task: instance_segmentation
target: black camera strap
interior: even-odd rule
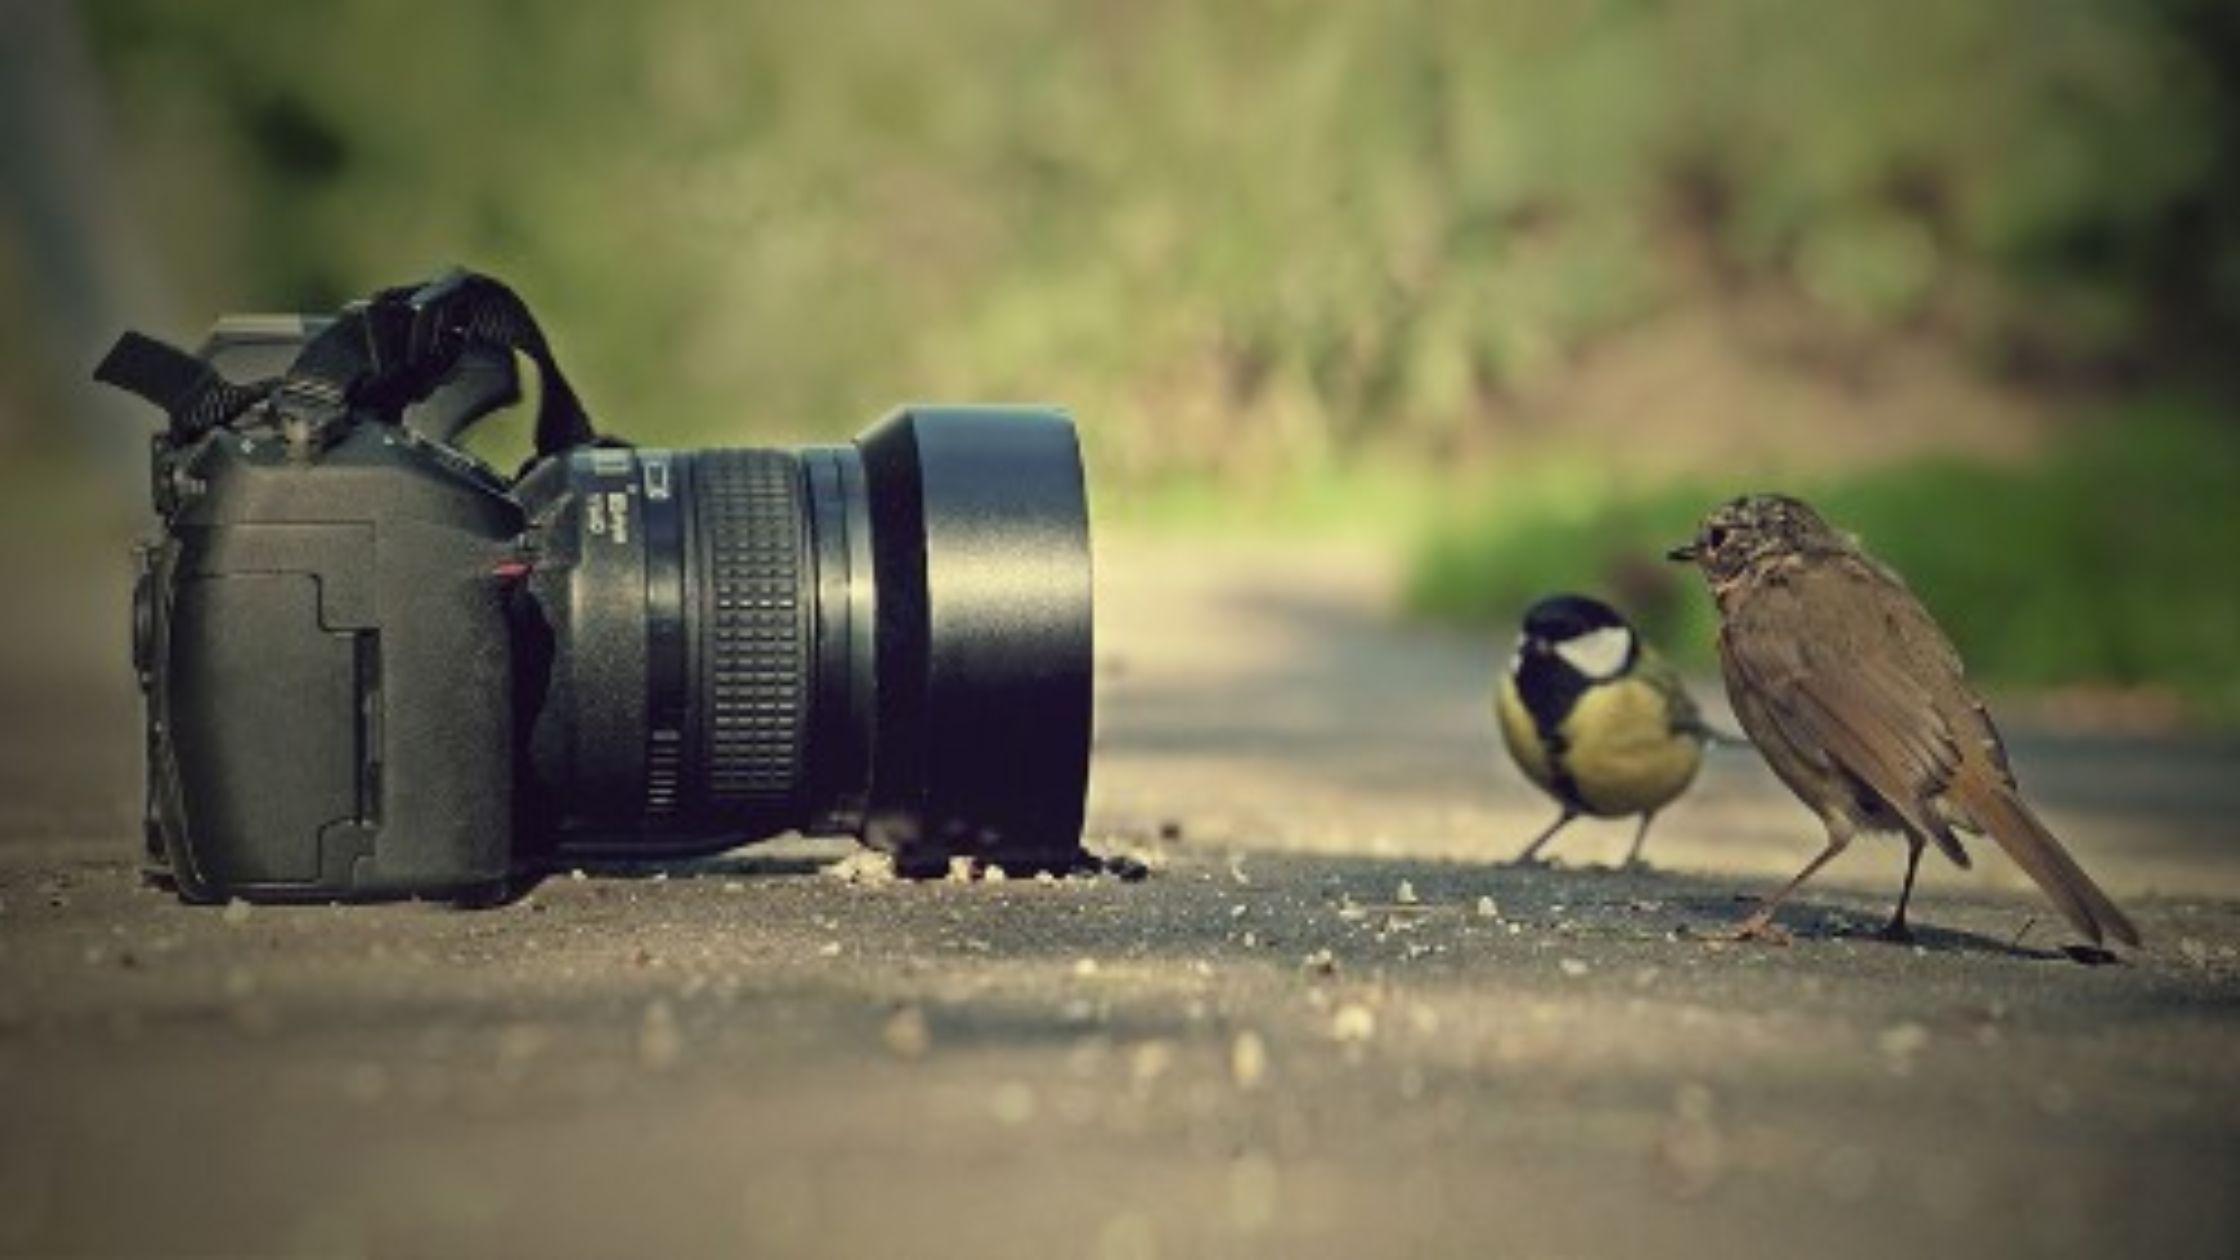
[[[429,396],[469,348],[493,349],[526,355],[540,373],[541,399],[535,430],[536,453],[542,458],[576,446],[603,442],[557,363],[543,334],[519,296],[496,279],[456,269],[426,284],[388,289],[347,308],[312,339],[281,377],[245,384],[228,381],[197,356],[138,333],[124,333],[96,368],[95,379],[139,395],[168,413],[175,438],[185,442],[233,421],[267,399],[287,414],[322,426],[363,412],[395,424],[406,406]]]
[[[232,420],[273,393],[277,379],[240,385],[226,379],[200,357],[143,334],[128,331],[109,349],[93,375],[97,381],[130,391],[158,407],[170,417],[174,436],[187,441]]]

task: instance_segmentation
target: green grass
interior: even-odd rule
[[[1995,686],[2029,688],[2090,684],[2169,689],[2204,721],[2240,725],[2240,505],[2240,429],[2181,404],[2164,402],[2078,428],[2040,460],[2022,469],[1949,458],[1916,461],[1854,476],[1788,485],[1671,484],[1641,493],[1579,491],[1564,512],[1528,507],[1479,512],[1429,530],[1415,551],[1408,592],[1410,609],[1433,620],[1507,630],[1523,607],[1545,592],[1577,588],[1613,598],[1682,661],[1709,662],[1714,615],[1694,573],[1661,563],[1663,549],[1687,537],[1708,506],[1746,490],[1783,489],[1801,493],[1903,574],[1957,641],[1975,676]]]

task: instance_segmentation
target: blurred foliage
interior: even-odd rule
[[[2073,430],[2047,458],[2024,470],[1937,457],[1794,488],[1901,573],[1956,640],[1975,677],[2011,687],[2088,683],[2163,687],[2203,719],[2240,724],[2240,582],[2234,579],[2233,557],[2240,554],[2240,517],[2230,496],[2240,481],[2240,431],[2183,402],[2163,402]],[[1716,614],[1694,570],[1662,561],[1714,504],[1763,485],[1670,484],[1649,492],[1603,494],[1575,482],[1559,513],[1526,501],[1450,522],[1427,536],[1411,576],[1409,603],[1432,618],[1508,631],[1529,602],[1553,590],[1588,589],[1627,609],[1649,637],[1697,667],[1711,665]]]
[[[455,260],[512,278],[544,316],[595,408],[622,430],[670,442],[840,435],[902,397],[1062,399],[1082,415],[1105,478],[1180,471],[1286,476],[1381,450],[1440,456],[1607,333],[1722,284],[1793,284],[1830,319],[1869,329],[1935,326],[1989,369],[2125,363],[2208,345],[2240,326],[2240,140],[2234,7],[2209,0],[1918,0],[1842,5],[1766,0],[1337,4],[1164,0],[586,4],[96,0],[85,7],[135,192],[191,309],[317,308]]]

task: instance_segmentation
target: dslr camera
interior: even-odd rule
[[[133,654],[145,698],[149,869],[187,900],[497,899],[555,866],[697,856],[786,832],[854,835],[921,875],[957,860],[1060,871],[1083,862],[1080,840],[1092,717],[1091,580],[1082,467],[1074,428],[1062,413],[1036,408],[913,406],[898,410],[847,446],[660,451],[597,433],[522,301],[494,279],[456,271],[427,284],[383,291],[332,316],[226,318],[195,355],[128,332],[95,374],[160,406],[170,421],[152,440],[152,495],[161,528],[138,549]],[[537,368],[536,452],[514,476],[503,475],[460,445],[470,427],[520,396],[517,355]]]

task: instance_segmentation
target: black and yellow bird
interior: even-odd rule
[[[2087,875],[2025,803],[1988,709],[1966,681],[1958,651],[1900,577],[1795,497],[1763,494],[1740,497],[1711,511],[1691,540],[1670,553],[1701,568],[1721,615],[1719,652],[1733,710],[1773,771],[1823,821],[1825,849],[1741,925],[1740,936],[1780,937],[1772,917],[1782,901],[1861,832],[1898,832],[1909,846],[1903,888],[1884,936],[1907,940],[1906,910],[1923,850],[1932,844],[1963,868],[1970,860],[1956,833],[1987,834],[2033,879],[2075,928],[2096,944],[2109,937],[2135,947],[2141,938],[2132,922]]]
[[[1558,832],[1582,814],[1610,818],[1641,816],[1625,865],[1635,866],[1655,814],[1687,789],[1699,769],[1703,744],[1713,737],[1675,671],[1609,605],[1585,596],[1564,593],[1544,599],[1527,611],[1516,650],[1498,684],[1495,707],[1504,741],[1519,769],[1556,800],[1562,812],[1516,859],[1529,864]]]

